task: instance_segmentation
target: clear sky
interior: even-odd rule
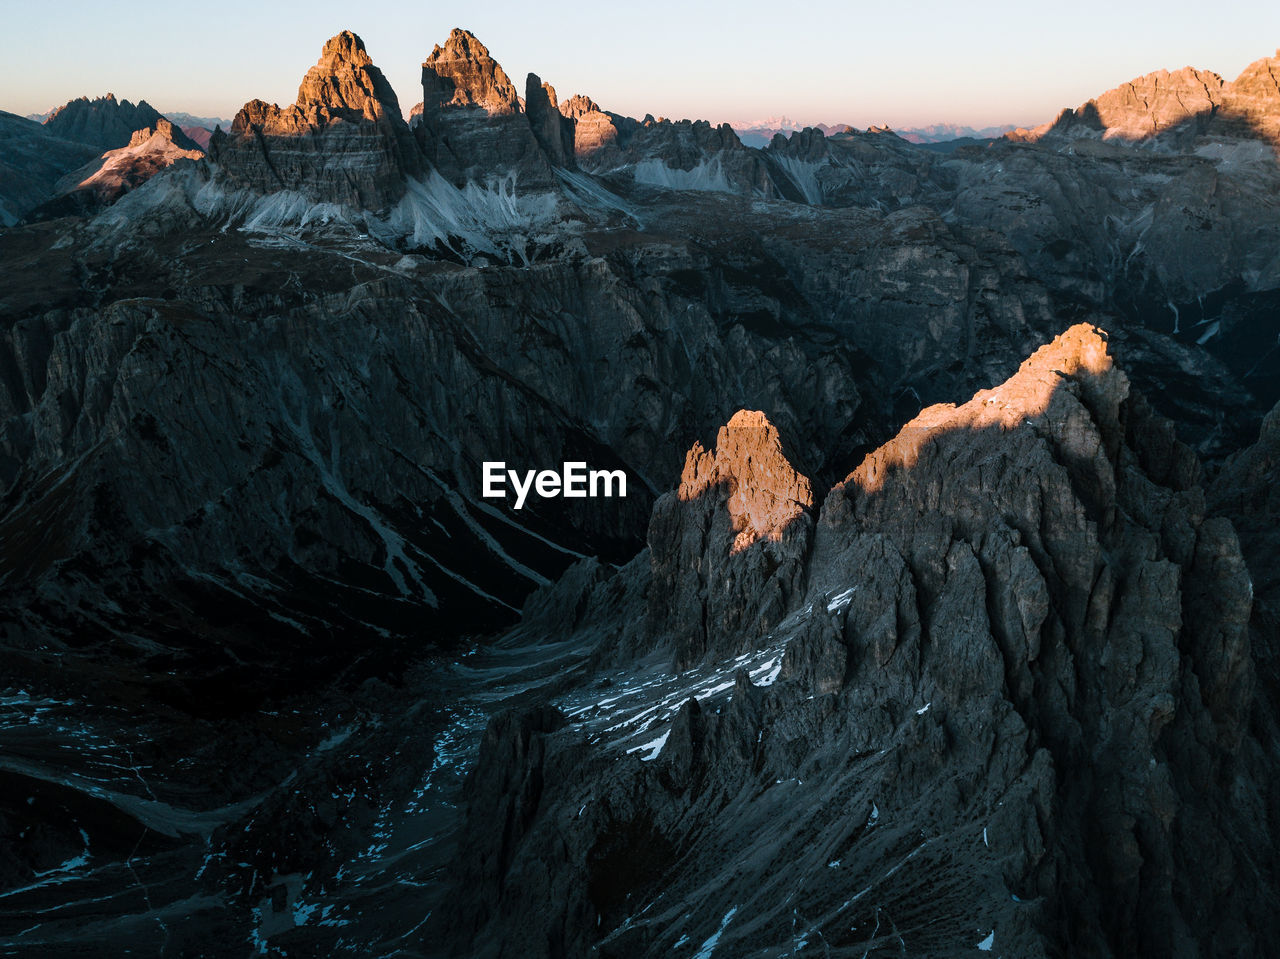
[[[420,63],[458,25],[474,32],[522,89],[529,70],[553,84],[562,97],[585,92],[607,109],[627,114],[739,122],[783,115],[807,123],[889,124],[898,128],[945,122],[973,125],[1036,124],[1142,73],[1192,64],[1233,79],[1245,65],[1280,47],[1280,4],[1270,0],[1217,4],[1168,0],[1158,5],[1097,0],[1047,4],[1026,0],[827,2],[644,0],[636,3],[524,2],[457,3],[224,0],[215,3],[3,0],[7,64],[0,78],[0,109],[20,114],[41,112],[82,94],[147,100],[158,109],[229,118],[249,98],[292,104],[300,80],[327,38],[345,28],[356,31],[394,87],[405,111],[421,99]]]

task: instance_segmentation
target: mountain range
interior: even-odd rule
[[[1280,57],[1258,60],[1233,81],[1192,69],[1137,78],[1043,124],[938,152],[886,129],[777,131],[758,149],[727,125],[624,116],[530,74],[518,86],[475,35],[458,28],[424,54],[421,103],[402,105],[358,35],[331,37],[287,106],[251,100],[202,147],[144,102],[78,99],[40,123],[1,113],[0,636],[8,670],[0,700],[0,945],[34,954],[469,956],[1275,956],[1280,785],[1280,217]],[[482,495],[485,462],[525,469],[579,462],[628,475],[625,499],[531,497],[522,509]]]
[[[980,140],[994,139],[1019,128],[1014,124],[977,128],[960,124],[938,123],[922,127],[910,127],[894,130],[896,134],[906,141],[920,145],[927,144],[943,145],[960,141],[964,146]],[[763,121],[751,121],[731,124],[745,146],[764,148],[778,134],[789,135],[807,128],[819,130],[825,136],[856,131],[854,127],[848,124],[831,125],[819,123],[808,126],[798,125],[784,117]]]

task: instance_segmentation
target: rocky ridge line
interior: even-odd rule
[[[1030,130],[1020,129],[1006,135],[1014,140],[1037,140],[1049,136],[1097,136],[1128,141],[1139,141],[1170,134],[1185,138],[1209,134],[1254,137],[1280,149],[1280,49],[1275,57],[1263,58],[1248,65],[1234,81],[1227,81],[1215,72],[1185,67],[1176,71],[1159,70],[1134,79],[1092,99],[1076,109],[1066,109],[1053,121]]]
[[[760,687],[740,673],[726,702],[689,700],[646,758],[613,754],[604,735],[590,743],[557,711],[495,719],[470,784],[465,850],[467,903],[442,925],[454,954],[499,955],[512,929],[538,955],[662,956],[678,944],[717,941],[727,954],[815,939],[854,955],[877,948],[946,955],[985,943],[1008,955],[1226,955],[1275,935],[1276,918],[1266,907],[1271,867],[1265,749],[1249,730],[1255,676],[1247,637],[1250,579],[1230,523],[1207,516],[1199,466],[1113,364],[1105,335],[1079,325],[1035,353],[1010,380],[962,405],[933,407],[828,494],[815,533],[806,594],[786,602],[788,642],[777,684]],[[685,588],[726,561],[710,549],[684,570]],[[650,602],[661,602],[680,581],[663,582],[656,556]],[[695,448],[688,488],[702,490],[706,454]],[[556,862],[554,893],[536,877],[547,862]],[[796,488],[793,475],[774,470],[778,492]],[[727,548],[729,501],[716,504]],[[748,649],[778,640],[743,631]]]

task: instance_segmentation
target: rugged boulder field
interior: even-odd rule
[[[1280,954],[1280,499],[1280,58],[1259,60],[1234,81],[1193,69],[1138,78],[1036,129],[936,151],[886,131],[798,132],[750,149],[726,126],[624,117],[531,75],[519,87],[474,35],[458,29],[424,57],[422,103],[406,111],[357,35],[334,36],[288,106],[252,101],[202,149],[145,103],[76,100],[42,124],[3,114],[0,335],[0,946],[12,955],[309,956],[1258,956]],[[626,498],[484,498],[484,462],[524,471],[579,461],[628,476]]]

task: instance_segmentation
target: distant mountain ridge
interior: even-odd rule
[[[208,134],[199,142],[143,100],[135,104],[110,93],[98,98],[79,97],[51,111],[41,119],[38,115],[24,119],[7,113],[0,127],[0,150],[5,155],[0,164],[6,175],[0,182],[0,222],[8,226],[39,209],[44,216],[91,212],[112,201],[178,159],[202,155]]]
[[[887,126],[880,129],[889,129],[908,142],[919,144],[941,143],[956,140],[978,140],[995,138],[1017,128],[1016,123],[978,128],[959,124],[937,123],[922,127],[905,127],[897,130]],[[785,136],[809,128],[820,130],[825,136],[857,130],[853,125],[820,123],[809,125],[798,124],[784,117],[773,120],[730,123],[744,145],[762,147],[766,145],[779,133]]]
[[[86,97],[78,98],[53,111],[43,125],[50,133],[71,140],[97,146],[104,150],[113,150],[128,146],[135,132],[142,129],[153,128],[164,116],[143,99],[135,105],[128,100],[118,100],[112,92],[92,100]],[[196,145],[175,129],[175,141],[182,149],[195,149]]]
[[[164,115],[176,124],[183,127],[192,126],[199,126],[211,131],[220,126],[225,130],[230,127],[232,120],[227,118],[210,116],[198,116],[182,111],[168,111]]]

